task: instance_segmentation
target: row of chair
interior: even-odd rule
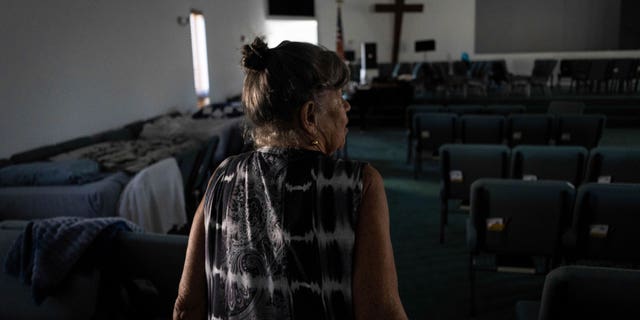
[[[505,117],[500,115],[465,115],[459,116],[452,113],[419,113],[414,116],[412,128],[408,134],[407,160],[412,159],[412,150],[416,150],[413,156],[416,178],[421,170],[422,161],[425,154],[432,157],[437,154],[440,146],[450,143],[475,144],[504,144],[512,147],[518,145],[576,145],[591,149],[598,145],[605,127],[606,117],[602,115],[567,115],[555,116],[548,114],[516,114]]]
[[[526,95],[530,95],[533,88],[541,88],[545,94],[550,94],[553,83],[554,71],[558,68],[556,86],[560,85],[563,79],[570,79],[570,89],[577,91],[617,93],[627,93],[637,91],[640,78],[640,59],[634,58],[617,58],[614,59],[536,59],[530,74],[524,75],[515,75],[508,70],[506,61],[502,59],[496,60],[472,61],[399,63],[395,65],[381,63],[378,66],[380,78],[395,79],[409,76],[417,86],[444,91],[448,95],[456,92],[466,97],[470,90],[476,89],[480,95],[485,95],[490,89],[501,90],[508,94],[523,86]],[[352,65],[354,77],[358,75],[359,65]]]
[[[560,86],[562,79],[567,78],[571,79],[570,86],[570,90],[596,92],[624,93],[637,91],[638,81],[640,78],[640,59],[620,58],[622,59],[563,59],[560,64],[556,85]]]
[[[562,181],[531,181],[483,178],[474,182],[471,187],[471,209],[467,227],[467,239],[470,255],[469,272],[472,314],[475,314],[475,281],[476,271],[512,272],[531,274],[544,274],[561,265],[588,265],[636,268],[640,265],[640,251],[636,250],[640,239],[637,229],[640,225],[640,196],[640,184],[603,184],[591,183],[580,186],[577,190],[569,183]]]
[[[455,113],[459,115],[466,114],[496,114],[506,116],[512,114],[526,113],[526,107],[521,104],[490,104],[486,105],[482,104],[450,104],[446,105],[438,104],[412,104],[407,106],[405,119],[407,120],[407,125],[409,125],[409,120],[412,119],[413,115],[418,113],[441,112],[446,112]],[[587,105],[581,101],[573,101],[555,100],[550,102],[547,109],[547,113],[552,114],[582,114]]]
[[[577,146],[518,146],[512,149],[504,145],[474,145],[446,144],[440,148],[441,179],[440,202],[441,200],[440,243],[444,242],[444,231],[448,220],[449,202],[455,200],[465,205],[469,202],[471,184],[481,178],[490,178],[528,180],[559,180],[568,182],[577,187],[582,184],[594,182],[599,183],[640,183],[640,148],[631,149],[620,147],[597,147],[589,151],[583,147]]]

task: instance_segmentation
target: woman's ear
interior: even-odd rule
[[[317,131],[316,118],[316,104],[312,101],[307,101],[300,109],[300,116],[301,126],[304,131],[311,136],[315,136]]]

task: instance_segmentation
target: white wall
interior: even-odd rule
[[[218,102],[241,92],[242,74],[239,64],[241,45],[265,33],[266,0],[137,0],[133,1],[121,0],[0,0],[0,159],[14,153],[114,128],[134,121],[159,115],[171,110],[194,110],[196,102],[193,83],[189,28],[177,25],[177,16],[186,16],[192,8],[202,10],[206,17],[212,102]],[[469,53],[472,59],[505,58],[511,72],[530,74],[534,59],[548,57],[564,58],[583,57],[639,57],[640,51],[474,55],[475,0],[407,0],[406,3],[423,3],[424,13],[405,13],[399,61],[421,61],[425,57],[412,51],[415,40],[436,39],[436,51],[428,53],[426,60],[457,60],[463,51]],[[377,42],[379,62],[389,62],[391,57],[393,14],[373,12],[373,4],[392,0],[345,0],[343,6],[343,25],[346,49],[359,50],[361,42]],[[336,3],[332,0],[315,0],[316,12],[319,23],[319,43],[330,49],[335,49]]]
[[[510,72],[518,74],[531,74],[534,58],[563,58],[640,57],[640,50],[583,52],[562,52],[491,54],[475,54],[475,20],[476,0],[405,0],[409,4],[423,4],[424,8],[422,13],[404,13],[399,56],[399,61],[411,62],[416,61],[446,61],[459,59],[462,52],[467,52],[472,60],[505,59]],[[373,12],[374,3],[392,3],[392,0],[344,0],[342,14],[345,45],[346,49],[355,50],[359,58],[361,42],[377,42],[378,62],[390,62],[393,37],[393,14]],[[319,22],[319,43],[330,49],[335,49],[336,17],[336,1],[315,0],[316,12]],[[436,50],[426,54],[413,52],[415,40],[436,39]]]
[[[403,17],[403,24],[400,44],[399,61],[420,61],[424,60],[424,54],[414,52],[414,43],[419,40],[436,39],[436,50],[425,56],[429,60],[438,60],[457,59],[462,52],[472,53],[474,46],[475,0],[406,0],[407,4],[423,4],[423,13],[405,13]],[[366,42],[377,42],[378,62],[390,62],[393,39],[393,31],[394,19],[392,13],[376,13],[373,9],[375,3],[394,3],[388,0],[345,0],[342,6],[342,15],[345,44],[345,49],[355,50],[358,57],[361,43]],[[319,42],[328,48],[335,49],[336,18],[336,1],[329,1],[315,0],[316,12],[319,22]]]
[[[63,0],[57,1],[35,0],[0,0],[0,41],[2,48],[0,55],[0,158],[25,150],[115,128],[130,122],[162,114],[172,110],[194,110],[196,101],[194,90],[189,27],[178,26],[177,16],[187,16],[192,8],[200,9],[205,13],[209,47],[212,101],[222,101],[228,96],[240,93],[242,75],[239,67],[241,35],[261,34],[264,24],[264,5],[255,0],[217,1],[194,0],[188,1],[158,0]]]

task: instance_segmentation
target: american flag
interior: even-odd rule
[[[340,58],[345,59],[344,50],[343,33],[342,29],[341,12],[341,1],[338,1],[337,12],[337,22],[336,43],[336,52]]]

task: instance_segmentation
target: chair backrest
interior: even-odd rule
[[[442,81],[448,78],[450,74],[450,66],[449,62],[436,62],[431,64],[433,70],[435,74],[434,77],[437,81]]]
[[[408,128],[412,129],[411,122],[415,114],[422,113],[434,113],[441,112],[445,110],[444,106],[439,104],[412,104],[406,107],[406,124]]]
[[[496,83],[500,83],[508,81],[509,72],[508,71],[505,60],[495,60],[491,62],[490,78]]]
[[[588,149],[578,146],[517,146],[512,150],[511,161],[511,178],[533,181],[538,180],[560,180],[569,182],[576,187],[583,181],[588,155]]]
[[[468,114],[479,114],[483,113],[487,110],[486,109],[484,105],[474,104],[449,104],[451,105],[447,105],[446,109],[448,112],[455,113],[459,115]]]
[[[460,76],[467,76],[468,70],[469,72],[469,67],[466,62],[462,61],[454,61],[452,64],[452,69],[453,75]]]
[[[574,60],[570,59],[564,59],[560,61],[559,71],[560,70],[559,76],[562,77],[570,77],[572,76],[573,68],[573,64]]]
[[[551,115],[543,114],[523,114],[519,115],[511,115],[507,117],[506,134],[507,141],[510,146],[513,146],[521,144],[540,145],[544,145],[549,144],[552,136],[553,122],[553,118]]]
[[[612,79],[629,79],[633,77],[633,73],[634,59],[613,59],[611,65],[612,63],[611,70],[611,75],[610,75]]]
[[[588,149],[594,148],[598,145],[603,133],[605,127],[606,119],[605,115],[599,115],[591,114],[589,115],[565,115],[557,117],[557,126],[556,135],[554,140],[557,145],[577,145],[582,146]]]
[[[471,205],[470,226],[474,229],[476,237],[475,248],[470,248],[474,251],[497,254],[552,257],[557,256],[560,249],[560,239],[569,224],[569,220],[575,196],[575,188],[567,182],[557,181],[527,181],[508,179],[478,179],[471,185]]]
[[[589,72],[591,65],[591,60],[581,59],[577,59],[572,62],[572,79],[575,80],[580,81],[589,79],[588,78]]]
[[[394,65],[391,75],[394,79],[401,75],[408,74],[412,74],[412,65],[411,63],[403,62],[399,62]]]
[[[492,67],[492,62],[490,61],[475,61],[471,64],[470,73],[470,77],[474,79],[481,79],[483,80],[488,77]]]
[[[585,103],[580,101],[551,101],[547,110],[547,114],[559,115],[563,115],[570,114],[574,115],[583,113],[585,108]]]
[[[554,59],[536,59],[534,62],[534,67],[532,71],[532,77],[534,78],[547,79],[551,77],[556,66],[558,60]]]
[[[616,147],[596,147],[591,150],[587,166],[587,172],[585,178],[585,182],[613,183],[640,183],[640,148]]]
[[[394,68],[394,67],[395,66],[390,63],[378,63],[378,77],[386,79],[391,79]]]
[[[504,137],[504,128],[505,120],[504,116],[498,115],[464,115],[459,118],[460,136],[462,143],[469,144],[499,144],[503,143]]]
[[[546,276],[541,300],[539,316],[539,320],[562,319],[640,319],[640,309],[637,305],[640,301],[640,271],[615,268],[611,268],[576,266],[562,266],[552,271]]]
[[[589,70],[588,80],[592,80],[599,81],[604,80],[608,78],[608,74],[610,61],[609,59],[593,59],[591,62],[591,66]]]
[[[448,144],[442,146],[440,150],[441,162],[441,196],[446,199],[450,199],[469,200],[470,189],[473,182],[481,178],[508,178],[508,165],[510,150],[504,145],[474,145]]]
[[[507,116],[511,114],[520,114],[525,113],[526,109],[527,108],[523,105],[509,105],[493,104],[489,104],[486,109],[489,114],[497,114],[505,116]]]
[[[414,130],[415,136],[418,142],[418,148],[421,150],[428,150],[437,151],[443,144],[456,142],[456,123],[458,118],[456,114],[450,113],[419,113],[414,115],[413,120]]]
[[[640,261],[640,251],[637,247],[640,243],[640,197],[640,184],[603,184],[591,183],[583,185],[579,188],[571,231],[572,236],[567,239],[575,240],[575,243],[568,243],[569,247],[573,247],[572,254],[573,260],[593,260],[610,263],[631,264],[639,265]]]

